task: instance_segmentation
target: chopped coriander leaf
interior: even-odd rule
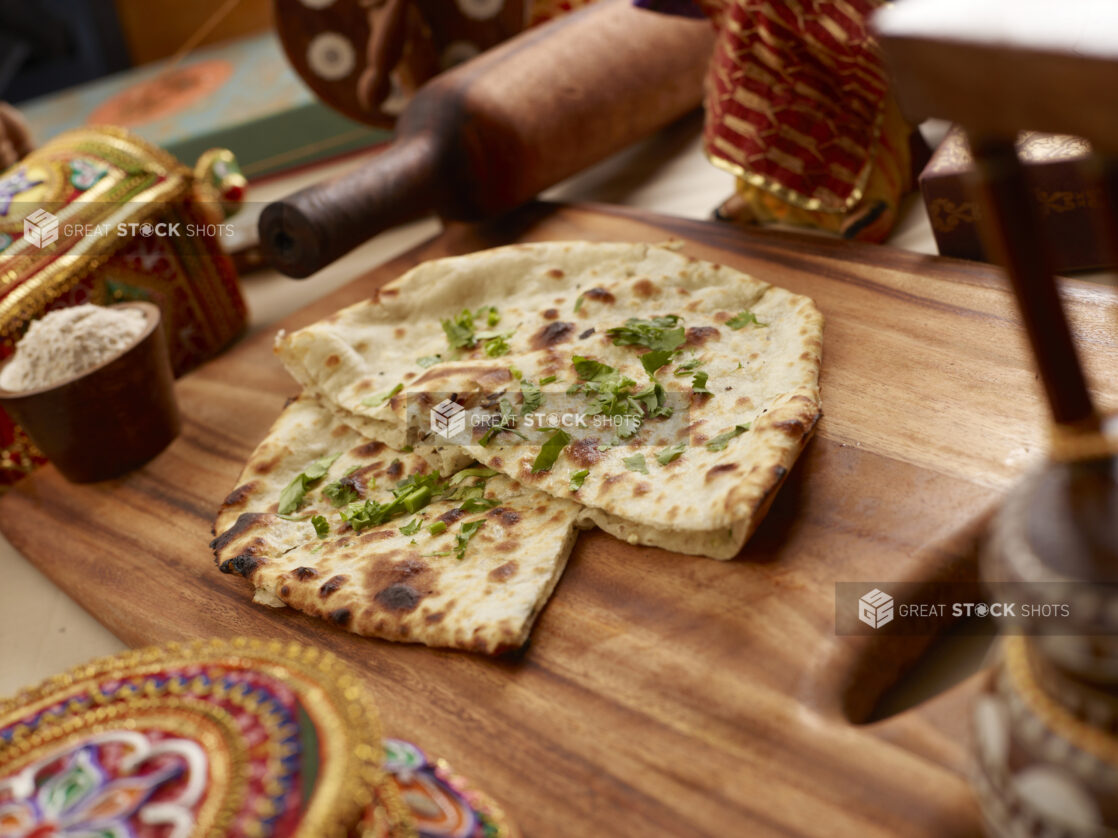
[[[308,468],[304,470],[303,475],[310,481],[315,481],[325,476],[335,461],[340,457],[340,453],[325,456],[314,461]]]
[[[523,399],[523,403],[521,409],[521,415],[525,415],[533,412],[541,406],[542,402],[542,392],[539,386],[533,383],[529,380],[521,380],[520,387]]]
[[[539,381],[541,387],[553,383],[557,380],[557,376],[553,375],[548,376],[543,378]]]
[[[456,546],[454,551],[458,560],[462,560],[470,542],[476,534],[485,524],[485,520],[476,520],[462,525],[460,533],[456,535]]]
[[[498,474],[496,470],[482,466],[478,466],[461,470],[451,477],[448,482],[451,487],[456,486],[465,480],[473,477],[477,477],[487,479]]]
[[[483,345],[484,353],[489,357],[498,357],[509,353],[510,349],[506,335],[497,335],[497,336],[483,340]]]
[[[387,517],[386,513],[387,505],[371,500],[351,502],[339,512],[343,520],[356,532],[382,523]]]
[[[448,481],[442,479],[438,470],[427,474],[412,474],[396,483],[396,487],[392,492],[398,497],[416,488],[428,487],[434,495],[443,495],[448,485]]]
[[[570,472],[569,477],[569,488],[571,492],[575,492],[580,489],[589,473],[589,469],[582,469],[582,470]]]
[[[453,499],[466,500],[472,498],[479,498],[484,497],[485,487],[483,481],[481,484],[477,484],[470,486],[461,486],[449,496]]]
[[[434,355],[424,356],[417,359],[416,363],[423,368],[428,368],[442,362],[443,358],[439,353]]]
[[[658,349],[660,350],[652,350],[640,356],[641,363],[647,373],[651,376],[660,368],[669,363],[674,353],[670,350]]]
[[[341,479],[326,485],[322,491],[323,496],[327,498],[336,509],[359,499],[360,495],[355,481],[347,475]],[[371,484],[368,488],[372,488]]]
[[[452,348],[471,348],[475,345],[473,316],[469,309],[465,309],[454,318],[442,320],[441,324],[448,341],[448,345]]]
[[[605,372],[616,372],[613,368],[595,360],[578,355],[572,356],[572,363],[579,378],[583,380],[593,380]]]
[[[498,433],[507,431],[525,439],[524,435],[515,429],[516,421],[516,413],[510,401],[502,397],[499,401],[500,411],[500,418],[498,422],[490,425],[479,441],[480,446],[486,447]]]
[[[460,508],[467,513],[483,512],[493,508],[499,503],[496,499],[480,497],[466,499],[462,504]]]
[[[451,550],[445,550],[443,551],[439,551],[423,554],[425,558],[426,557],[445,557],[451,555]]]
[[[708,373],[704,371],[700,371],[695,373],[692,379],[692,392],[698,394],[713,395],[706,387],[708,379]]]
[[[487,326],[491,328],[497,325],[500,321],[501,317],[497,308],[490,306],[482,306],[474,312],[473,316],[475,320],[480,321],[484,320]]]
[[[687,447],[687,443],[681,443],[667,447],[657,453],[656,458],[660,465],[665,466],[669,464],[680,457]]]
[[[711,451],[721,451],[725,449],[731,440],[750,430],[751,422],[744,425],[735,425],[734,428],[716,436],[706,443],[706,448]]]
[[[479,341],[487,341],[504,337],[506,340],[509,335],[500,336],[492,333],[476,333],[476,326],[481,323],[491,329],[500,322],[500,313],[494,306],[484,306],[474,311],[465,308],[453,318],[442,320],[441,324],[450,347],[458,349],[473,349]],[[497,343],[491,351],[487,342],[486,350],[490,357],[496,357],[508,351],[506,343],[504,351],[499,351],[501,345]]]
[[[641,346],[653,350],[661,350],[673,352],[686,342],[685,329],[680,324],[682,319],[675,315],[663,315],[650,320],[629,318],[623,326],[608,329],[607,333],[613,340],[615,346]]]
[[[513,366],[510,366],[509,369],[510,374],[514,379],[518,380],[522,379],[523,373],[517,368]]]
[[[622,418],[620,436],[626,438],[633,435],[639,428],[646,416],[671,416],[672,410],[666,403],[666,395],[663,387],[654,378],[644,390],[634,393],[635,382],[612,367],[597,361],[576,355],[572,359],[572,363],[581,381],[569,388],[568,393],[586,392],[593,400],[588,415],[605,415]]]
[[[409,536],[416,534],[422,525],[422,519],[419,517],[415,517],[408,523],[400,527],[400,533]]]
[[[303,501],[309,487],[326,475],[330,467],[339,457],[341,453],[325,456],[314,461],[302,472],[295,477],[281,493],[278,504],[277,512],[282,515],[286,515],[296,511]]]
[[[325,517],[321,515],[316,515],[311,518],[312,525],[316,533],[319,538],[325,538],[329,533],[329,525]]]
[[[404,495],[400,496],[400,500],[407,512],[414,513],[429,504],[432,498],[432,492],[430,486],[422,486],[416,488]]]
[[[623,459],[623,463],[628,470],[645,474],[649,474],[644,455],[639,453]]]
[[[428,528],[429,533],[433,536],[436,536],[445,532],[448,527],[446,522],[437,520],[431,523]]]
[[[571,440],[570,435],[558,428],[542,445],[539,452],[532,465],[531,470],[533,474],[549,470],[555,463],[559,455]]]
[[[698,358],[693,358],[678,365],[674,373],[675,376],[682,377],[694,373],[698,368],[702,366],[704,362]]]
[[[445,495],[447,488],[447,484],[436,471],[426,475],[412,475],[398,482],[393,492],[393,499],[387,503],[381,503],[368,499],[363,502],[352,502],[342,509],[340,514],[355,532],[371,527],[380,525],[408,513],[414,513],[436,499]]]
[[[572,310],[576,313],[578,313],[584,300],[585,296],[584,294],[580,293],[576,299]]]
[[[367,407],[377,407],[383,405],[399,392],[403,390],[403,383],[398,383],[395,387],[385,393],[377,394],[362,400],[360,404]]]
[[[411,453],[414,451],[414,447],[410,445],[406,445],[400,449],[403,453]]]
[[[760,322],[752,312],[743,309],[739,314],[727,321],[726,325],[733,330],[739,330],[747,325],[754,324],[761,327],[767,326],[767,324]]]
[[[653,378],[649,385],[641,391],[633,394],[633,399],[642,404],[650,417],[671,417],[674,408],[667,404],[666,391],[658,381]]]

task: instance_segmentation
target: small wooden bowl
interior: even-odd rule
[[[34,443],[70,482],[82,483],[113,478],[150,460],[177,436],[181,426],[173,385],[173,377],[159,307],[147,302],[131,302],[118,305],[142,310],[148,325],[130,348],[78,376],[45,388],[15,392],[0,387],[0,404],[27,433]],[[12,360],[0,364],[0,371]]]

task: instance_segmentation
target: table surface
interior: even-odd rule
[[[0,697],[88,659],[121,651],[125,645],[40,574],[4,538],[0,539],[0,653]],[[696,113],[545,193],[547,199],[612,203],[697,219],[709,219],[712,209],[732,193],[732,178],[707,162],[700,148],[701,117]],[[243,288],[250,310],[250,331],[266,329],[277,320],[436,234],[441,229],[437,220],[431,217],[383,234],[310,279],[295,282],[271,270],[244,277]],[[251,203],[238,224],[251,228],[255,213],[265,203],[319,179],[344,172],[362,162],[358,156],[252,185],[249,195]],[[935,254],[935,245],[923,206],[916,195],[909,195],[901,221],[888,243],[911,251]],[[925,134],[941,135],[943,126],[932,126]]]

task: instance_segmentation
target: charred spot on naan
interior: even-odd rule
[[[496,520],[503,526],[507,528],[515,526],[521,519],[520,513],[513,509],[499,506],[490,510],[486,513],[488,517]]]
[[[600,449],[601,439],[595,436],[580,438],[570,443],[564,452],[568,459],[582,468],[588,468],[603,459],[605,455]]]
[[[718,328],[711,326],[693,326],[687,328],[685,332],[685,340],[684,347],[691,348],[695,348],[700,347],[711,341],[717,341],[721,339],[721,334]]]
[[[372,601],[378,604],[383,610],[394,613],[414,611],[424,599],[436,593],[435,583],[439,574],[431,565],[421,559],[416,552],[400,561],[394,561],[387,554],[371,566],[366,574],[365,589]]]
[[[258,475],[264,476],[268,475],[280,465],[288,455],[289,452],[280,450],[267,458],[256,462],[253,467],[253,471]]]
[[[738,468],[738,463],[723,463],[710,467],[705,474],[704,481],[708,482],[720,476],[736,471]]]
[[[338,574],[333,576],[320,586],[318,592],[319,597],[325,599],[338,590],[347,582],[349,577],[343,574]]]
[[[575,328],[574,324],[566,321],[555,321],[543,326],[530,338],[529,343],[533,350],[543,350],[569,340]]]
[[[359,446],[351,451],[354,456],[360,458],[373,457],[377,455],[386,448],[385,443],[374,440]]]
[[[216,553],[222,551],[233,542],[251,531],[262,529],[266,522],[271,520],[272,516],[270,513],[256,512],[248,512],[240,514],[233,525],[210,542],[210,549]]]
[[[240,506],[246,503],[258,489],[258,485],[254,480],[236,487],[223,501],[223,507],[230,508]]]
[[[380,590],[374,597],[374,601],[383,606],[386,610],[396,612],[409,612],[415,610],[424,597],[422,593],[410,585],[403,583],[397,583]]]
[[[266,563],[264,559],[257,555],[251,552],[245,552],[223,562],[219,563],[219,568],[223,573],[230,574],[238,574],[246,578],[251,578],[252,574],[262,565]]]
[[[488,577],[491,581],[498,582],[506,582],[516,575],[519,569],[519,563],[515,560],[510,560],[489,571]]]
[[[455,507],[446,511],[437,517],[436,520],[445,523],[449,526],[455,523],[468,514],[461,507]]]
[[[600,287],[593,287],[582,293],[582,295],[585,300],[606,304],[612,304],[616,302],[616,296],[604,288]]]

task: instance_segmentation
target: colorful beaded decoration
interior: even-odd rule
[[[201,838],[267,836],[281,838],[349,838],[366,812],[395,807],[388,778],[378,764],[380,736],[378,716],[362,687],[333,655],[297,645],[241,639],[138,650],[80,667],[0,704],[0,838],[62,838]]]
[[[390,775],[411,815],[419,838],[514,838],[518,834],[499,806],[487,795],[475,789],[463,778],[455,774],[443,759],[433,762],[415,745],[399,739],[384,739],[385,758],[384,767]]]

